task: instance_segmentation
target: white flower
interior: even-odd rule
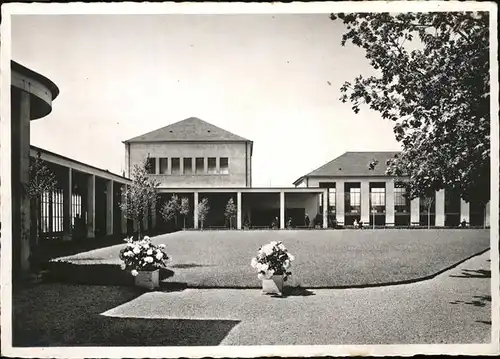
[[[137,247],[136,246],[133,250],[133,251],[135,254],[139,254],[140,253],[140,249]]]
[[[153,262],[153,258],[149,256],[147,257],[146,258],[145,256],[144,261],[148,263],[152,263]]]
[[[166,247],[165,244],[159,244],[159,248],[165,249],[164,248]]]
[[[267,273],[267,277],[270,278],[274,275],[275,271],[272,269],[270,269]]]
[[[281,243],[279,243],[278,246],[279,249],[283,251],[287,250],[286,249],[285,246]]]
[[[287,269],[290,267],[290,259],[289,261],[288,259],[283,262],[283,266],[286,270]]]
[[[156,258],[159,260],[161,260],[163,257],[163,253],[159,252],[156,254]]]
[[[275,246],[279,243],[276,241],[272,241],[271,240],[270,245]]]
[[[121,267],[122,270],[125,270],[126,268],[126,266],[123,262],[120,267]]]
[[[290,261],[293,261],[295,258],[292,254],[288,253],[287,252],[288,258]]]
[[[131,271],[131,273],[134,277],[138,275],[138,271],[134,269],[134,270]]]
[[[260,273],[258,275],[258,279],[261,280],[266,279],[266,276]]]
[[[271,244],[267,244],[262,247],[262,251],[266,254],[264,255],[271,255],[273,252],[273,246]]]
[[[251,267],[256,268],[258,263],[258,262],[257,258],[252,258],[251,263]]]
[[[146,241],[149,241],[150,239],[150,237],[148,236],[144,236],[144,238],[142,238]]]
[[[152,255],[153,254],[153,250],[152,249],[148,249],[147,251],[147,255]]]
[[[262,271],[266,272],[269,268],[269,265],[268,264],[258,263],[257,266],[257,268],[259,272]]]

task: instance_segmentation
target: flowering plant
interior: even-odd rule
[[[125,239],[127,246],[121,250],[119,256],[122,261],[121,267],[122,271],[126,269],[130,270],[133,276],[137,276],[139,270],[144,271],[153,271],[159,268],[164,268],[169,258],[164,250],[165,246],[164,244],[157,245],[152,243],[150,237],[146,236],[141,240],[135,242],[132,237]]]
[[[259,279],[268,279],[275,275],[284,275],[284,280],[287,281],[287,276],[291,275],[289,269],[291,265],[291,261],[295,259],[293,255],[288,252],[282,242],[271,241],[270,243],[259,248],[258,255],[251,260],[251,266],[257,270]]]

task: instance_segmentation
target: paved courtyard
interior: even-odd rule
[[[15,344],[20,346],[33,345],[71,346],[78,345],[121,346],[154,345],[279,345],[449,343],[488,343],[491,339],[490,251],[465,262],[427,281],[403,285],[374,288],[344,289],[307,289],[284,298],[262,295],[259,289],[186,289],[181,291],[140,293],[133,288],[52,284],[40,284],[24,290],[14,296],[14,312],[15,316],[14,335]]]
[[[154,243],[165,243],[167,253],[172,256],[164,281],[180,283],[192,288],[259,288],[261,284],[250,265],[250,261],[260,246],[273,240],[282,241],[296,259],[292,265],[292,282],[307,288],[327,288],[365,286],[419,280],[436,274],[470,257],[488,249],[490,244],[489,230],[447,230],[436,229],[404,230],[390,229],[386,230],[347,230],[225,231],[185,231],[154,237]],[[59,259],[73,265],[59,267],[56,271],[69,274],[70,280],[78,274],[83,279],[93,284],[92,279],[101,280],[109,269],[115,269],[106,284],[116,284],[112,278],[120,275],[118,254],[124,244],[85,252]],[[130,277],[127,271],[124,275]]]

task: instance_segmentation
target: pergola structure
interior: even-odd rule
[[[253,223],[252,227],[269,227],[271,220],[276,217],[279,219],[279,229],[286,228],[287,219],[293,217],[295,225],[304,219],[305,213],[312,218],[319,214],[322,218],[322,228],[328,228],[327,211],[327,189],[321,188],[254,188],[242,187],[240,188],[159,188],[157,192],[167,200],[170,195],[175,194],[188,197],[190,202],[194,219],[193,225],[195,229],[199,228],[200,222],[198,216],[198,206],[202,198],[209,198],[212,216],[210,225],[225,227],[223,214],[225,205],[229,198],[233,198],[237,209],[236,220],[236,229],[243,229],[245,219]],[[319,213],[319,198],[326,202],[321,206],[323,212]]]

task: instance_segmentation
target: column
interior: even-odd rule
[[[436,201],[435,206],[435,226],[438,227],[443,227],[445,223],[445,191],[446,190],[442,189],[438,191],[436,191],[435,200]]]
[[[63,197],[63,240],[67,241],[72,239],[72,216],[73,218],[72,209],[72,169],[68,168],[67,178],[64,182]]]
[[[490,225],[490,202],[488,202],[485,207],[485,214],[484,225],[485,227],[489,227]]]
[[[220,157],[216,157],[216,173],[220,173]]]
[[[412,200],[411,199],[410,210],[410,225],[416,225],[418,226],[420,222],[420,198],[416,198]]]
[[[169,176],[172,172],[172,159],[173,158],[169,157],[167,159],[167,174],[169,174]]]
[[[125,212],[122,208],[121,210],[121,232],[123,235],[127,235],[128,230],[128,226],[127,219],[125,213]],[[122,188],[121,195],[121,203],[125,203],[126,201],[126,196],[124,190],[126,189],[126,185],[122,185],[121,190]]]
[[[199,226],[198,211],[199,195],[198,191],[195,191],[194,194],[194,228],[197,229],[198,229]]]
[[[325,189],[324,193],[323,194],[323,228],[326,229],[328,228],[328,205],[329,203],[328,198],[329,198],[328,194],[328,189]]]
[[[370,216],[371,213],[370,208],[370,202],[369,181],[364,179],[361,183],[361,221],[363,222],[363,226],[369,226]]]
[[[95,238],[95,175],[89,175],[87,182],[87,238]]]
[[[207,174],[208,172],[208,157],[204,157],[204,171],[203,173]]]
[[[386,212],[385,225],[391,227],[395,225],[395,206],[394,183],[394,179],[389,179],[386,183],[385,209]]]
[[[284,229],[285,227],[285,195],[284,191],[281,191],[280,194],[280,229]]]
[[[159,157],[155,157],[155,172],[156,174],[160,174],[160,159]]]
[[[344,225],[345,213],[345,196],[344,192],[345,190],[344,181],[336,181],[336,220],[338,225]]]
[[[237,229],[240,230],[242,229],[242,194],[239,190],[239,192],[237,192]]]
[[[113,235],[113,227],[114,223],[113,219],[114,215],[114,199],[113,201],[114,187],[113,182],[112,180],[108,180],[106,184],[106,234],[109,236]]]
[[[19,97],[12,94],[11,102],[12,106],[11,127],[11,172],[12,176],[11,181],[12,228],[13,242],[12,240],[13,262],[12,264],[13,272],[20,269],[24,273],[28,272],[30,267],[29,259],[31,250],[30,240],[31,236],[30,199],[28,195],[23,189],[29,182],[30,150],[30,94],[21,90]]]
[[[460,223],[465,220],[468,226],[469,224],[470,226],[470,203],[461,198],[460,201]]]

